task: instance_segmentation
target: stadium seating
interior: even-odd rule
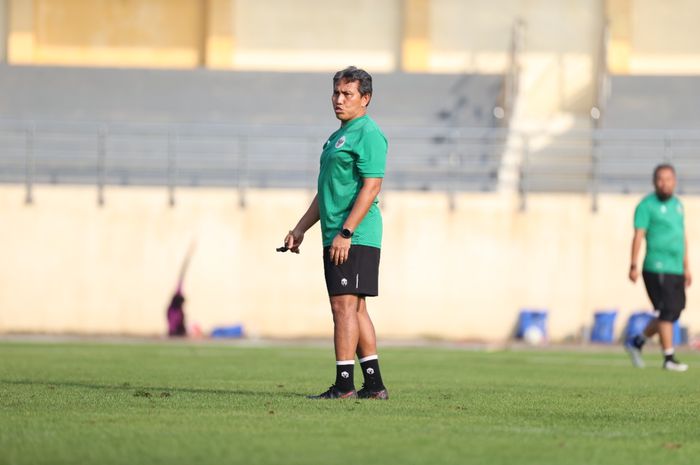
[[[592,170],[592,147],[590,130],[573,129],[560,134],[540,133],[532,133],[522,134],[523,138],[527,139],[527,150],[523,150],[521,165],[521,190],[528,192],[585,192],[590,190],[593,183]]]
[[[611,129],[673,129],[677,130],[688,129],[695,130],[700,128],[700,95],[697,91],[700,86],[700,76],[610,76],[610,97],[605,110],[604,127]]]
[[[611,76],[610,81],[610,97],[605,109],[598,145],[598,170],[601,191],[618,192],[642,192],[650,189],[650,175],[654,166],[663,161],[671,162],[677,167],[680,193],[700,193],[700,166],[698,162],[700,154],[700,96],[697,91],[700,85],[700,76]]]
[[[3,153],[0,182],[23,182],[30,171],[34,183],[95,183],[131,185],[208,185],[264,187],[312,187],[324,138],[337,127],[330,109],[331,79],[330,73],[294,73],[65,68],[2,66],[0,70],[0,147]],[[397,189],[490,190],[495,187],[504,137],[492,113],[501,92],[502,76],[492,75],[443,75],[395,73],[374,75],[374,97],[369,110],[390,138],[388,187]],[[28,149],[33,155],[27,164]]]

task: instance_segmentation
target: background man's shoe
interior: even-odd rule
[[[688,370],[688,365],[677,361],[669,360],[670,361],[665,361],[663,365],[663,369],[670,371],[680,372],[684,372]]]
[[[644,368],[645,363],[642,357],[641,349],[635,346],[630,340],[625,343],[625,349],[629,355],[632,363],[634,367],[640,368]]]

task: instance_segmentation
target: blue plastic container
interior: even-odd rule
[[[538,328],[546,340],[547,336],[546,324],[547,320],[547,310],[538,310],[524,309],[520,311],[516,333],[516,338],[522,339],[526,331],[530,326],[534,326]]]
[[[614,326],[617,315],[617,310],[609,310],[607,311],[599,311],[594,314],[594,323],[590,338],[591,342],[608,343],[608,344],[613,343],[614,333]]]
[[[211,338],[241,338],[244,334],[243,330],[243,326],[239,324],[240,325],[236,325],[224,327],[218,327],[214,328],[211,334]]]
[[[674,323],[673,330],[673,342],[674,346],[682,345],[683,341],[683,340],[681,328],[679,323],[679,319]]]

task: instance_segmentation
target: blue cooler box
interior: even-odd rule
[[[538,327],[545,339],[547,338],[546,324],[547,318],[547,310],[535,310],[525,309],[520,311],[516,333],[516,338],[522,339],[527,329],[532,326]]]
[[[594,314],[594,323],[590,338],[591,342],[608,343],[608,344],[613,343],[614,335],[614,326],[617,315],[617,310],[610,310],[608,311],[599,311]]]

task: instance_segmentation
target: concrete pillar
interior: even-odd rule
[[[204,46],[204,65],[209,68],[218,69],[229,69],[233,68],[233,57],[235,46],[234,15],[235,13],[235,0],[207,0],[205,16],[206,16]]]
[[[609,71],[614,74],[625,74],[629,73],[631,49],[632,23],[632,16],[633,0],[607,0],[606,5],[606,14],[608,19],[609,25],[608,66]]]
[[[401,67],[402,71],[424,72],[428,70],[428,61],[430,48],[429,39],[429,26],[430,0],[403,0],[402,7],[402,36]]]

